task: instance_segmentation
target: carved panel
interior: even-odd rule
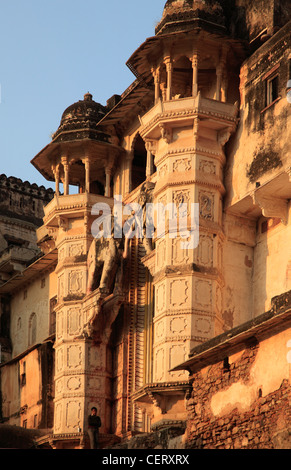
[[[216,291],[216,308],[219,313],[223,312],[222,311],[222,290],[220,286],[217,286]]]
[[[60,248],[60,249],[58,253],[58,260],[61,261],[65,258],[65,247],[64,247]]]
[[[82,378],[73,376],[74,377],[70,377],[67,381],[67,389],[70,391],[75,391],[80,389],[81,387],[81,379]]]
[[[176,279],[170,282],[170,302],[171,306],[176,307],[180,307],[184,305],[188,302],[189,294],[188,281],[184,279]]]
[[[69,274],[69,294],[81,294],[83,291],[83,272],[79,270],[80,271],[71,271]]]
[[[70,368],[76,368],[81,366],[82,362],[82,349],[80,345],[72,345],[68,347],[67,352],[67,366]]]
[[[73,401],[69,401],[66,405],[66,424],[67,428],[70,428],[75,430],[79,427],[81,418],[81,404],[80,402],[76,400],[71,400]]]
[[[205,173],[210,174],[216,174],[216,164],[210,161],[211,160],[201,159],[199,163],[199,170]]]
[[[187,325],[187,320],[183,317],[176,317],[170,321],[170,331],[174,334],[180,334],[186,331]]]
[[[189,259],[189,250],[188,248],[184,249],[181,247],[182,243],[186,241],[186,239],[176,238],[175,237],[172,241],[172,264],[184,264],[188,263]]]
[[[64,356],[63,349],[58,349],[56,353],[56,371],[57,373],[63,370],[64,362]]]
[[[156,289],[156,307],[158,312],[161,312],[165,307],[165,284],[160,284]]]
[[[192,164],[191,159],[187,158],[179,158],[181,159],[176,159],[173,164],[173,172],[183,172],[191,170],[192,166]]]
[[[211,322],[209,319],[201,317],[201,318],[196,319],[195,324],[196,333],[204,335],[210,333],[211,331]]]
[[[161,339],[164,335],[165,328],[164,321],[161,321],[157,323],[155,329],[155,336],[157,340]]]
[[[187,204],[189,207],[190,197],[190,191],[186,190],[181,190],[177,191],[174,191],[173,194],[173,201],[177,206],[177,207],[181,204]]]
[[[74,244],[70,245],[69,250],[69,255],[70,257],[81,256],[83,253],[84,255],[84,248],[83,243],[77,243],[79,244]]]
[[[61,274],[58,278],[58,297],[60,301],[64,296],[64,274]]]
[[[185,346],[178,344],[171,346],[169,351],[170,361],[170,369],[171,369],[180,364],[183,363],[186,357],[186,350]]]
[[[160,268],[164,265],[166,258],[166,244],[165,239],[163,239],[157,242],[156,254],[157,258],[157,267]]]
[[[203,280],[197,280],[195,284],[195,301],[198,306],[200,306],[205,309],[211,309],[212,307],[212,285],[211,281]]]
[[[204,219],[213,221],[214,219],[214,194],[203,191],[201,191],[200,190],[198,199],[199,201],[199,206],[200,216]]]
[[[71,335],[76,335],[80,333],[81,327],[81,323],[82,319],[81,310],[77,308],[72,308],[68,310],[67,319],[67,324],[68,334]]]
[[[62,393],[63,391],[63,379],[60,379],[56,381],[56,385],[55,386],[56,390],[56,394],[58,395]]]
[[[59,431],[61,430],[62,422],[62,405],[61,403],[57,403],[55,407],[55,431]]]
[[[103,353],[101,348],[97,347],[91,347],[89,350],[89,365],[95,367],[95,368],[99,368],[102,366],[103,362]]]
[[[63,333],[63,313],[64,312],[60,311],[56,314],[56,335],[59,340],[62,337]]]
[[[161,348],[156,351],[155,360],[155,370],[156,380],[158,381],[162,381],[164,374],[164,349]]]
[[[161,166],[159,170],[159,174],[158,172],[160,178],[164,178],[168,173],[168,169],[167,164],[165,164]]]
[[[212,238],[209,237],[204,235],[200,235],[199,239],[198,250],[198,264],[201,264],[208,267],[213,266],[213,242]]]

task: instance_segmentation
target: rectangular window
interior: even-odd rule
[[[276,76],[270,77],[266,82],[266,106],[268,106],[273,103],[273,102],[279,98],[279,78],[277,74]]]

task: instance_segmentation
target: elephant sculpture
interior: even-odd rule
[[[99,287],[100,291],[111,293],[114,287],[120,280],[124,260],[127,258],[129,245],[129,241],[136,227],[135,219],[133,217],[131,228],[125,237],[117,238],[114,237],[114,230],[112,227],[112,233],[110,238],[102,238],[93,240],[89,249],[87,260],[88,274],[87,294],[89,294]],[[152,202],[152,192],[154,186],[150,183],[145,182],[141,187],[137,201],[141,208],[142,212],[142,221],[143,241],[146,253],[147,254],[152,251],[152,239],[146,237],[146,204]]]
[[[102,291],[110,293],[114,287],[115,281],[118,276],[118,270],[120,270],[123,256],[124,246],[124,240],[112,237],[107,239],[102,238],[93,240],[89,249],[87,259],[88,275],[87,294],[89,294],[98,288]]]

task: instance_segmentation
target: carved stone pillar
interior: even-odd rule
[[[54,169],[55,183],[55,192],[58,197],[59,195],[59,186],[60,180],[59,167],[57,167]]]
[[[132,166],[133,156],[134,158],[133,152],[128,152],[125,162],[125,194],[129,194],[131,192],[132,184]]]
[[[155,70],[153,70],[154,81],[155,85],[155,104],[159,101],[160,95],[160,69],[158,68]]]
[[[111,168],[107,167],[105,170],[106,179],[105,194],[106,197],[110,197],[111,195],[111,190],[110,186],[111,178]]]
[[[90,193],[90,162],[88,158],[86,158],[84,162],[85,166],[85,191],[88,193]]]
[[[170,57],[166,58],[165,62],[167,73],[167,95],[166,97],[169,102],[172,98],[172,79],[173,65],[170,58],[168,58]]]
[[[198,63],[199,59],[198,54],[196,51],[193,55],[192,60],[193,75],[192,92],[192,96],[197,96],[198,92]]]
[[[63,180],[64,188],[64,195],[69,195],[69,166],[67,158],[63,159],[62,158],[62,162],[64,169],[64,182]]]
[[[217,66],[216,71],[217,78],[216,91],[216,99],[217,101],[221,101],[221,92],[222,82],[223,68],[221,63]]]

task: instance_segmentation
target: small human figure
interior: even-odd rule
[[[90,448],[93,449],[98,449],[99,447],[99,429],[101,425],[101,420],[99,416],[97,414],[97,410],[96,406],[91,408],[91,413],[88,417],[88,432],[90,440]]]

